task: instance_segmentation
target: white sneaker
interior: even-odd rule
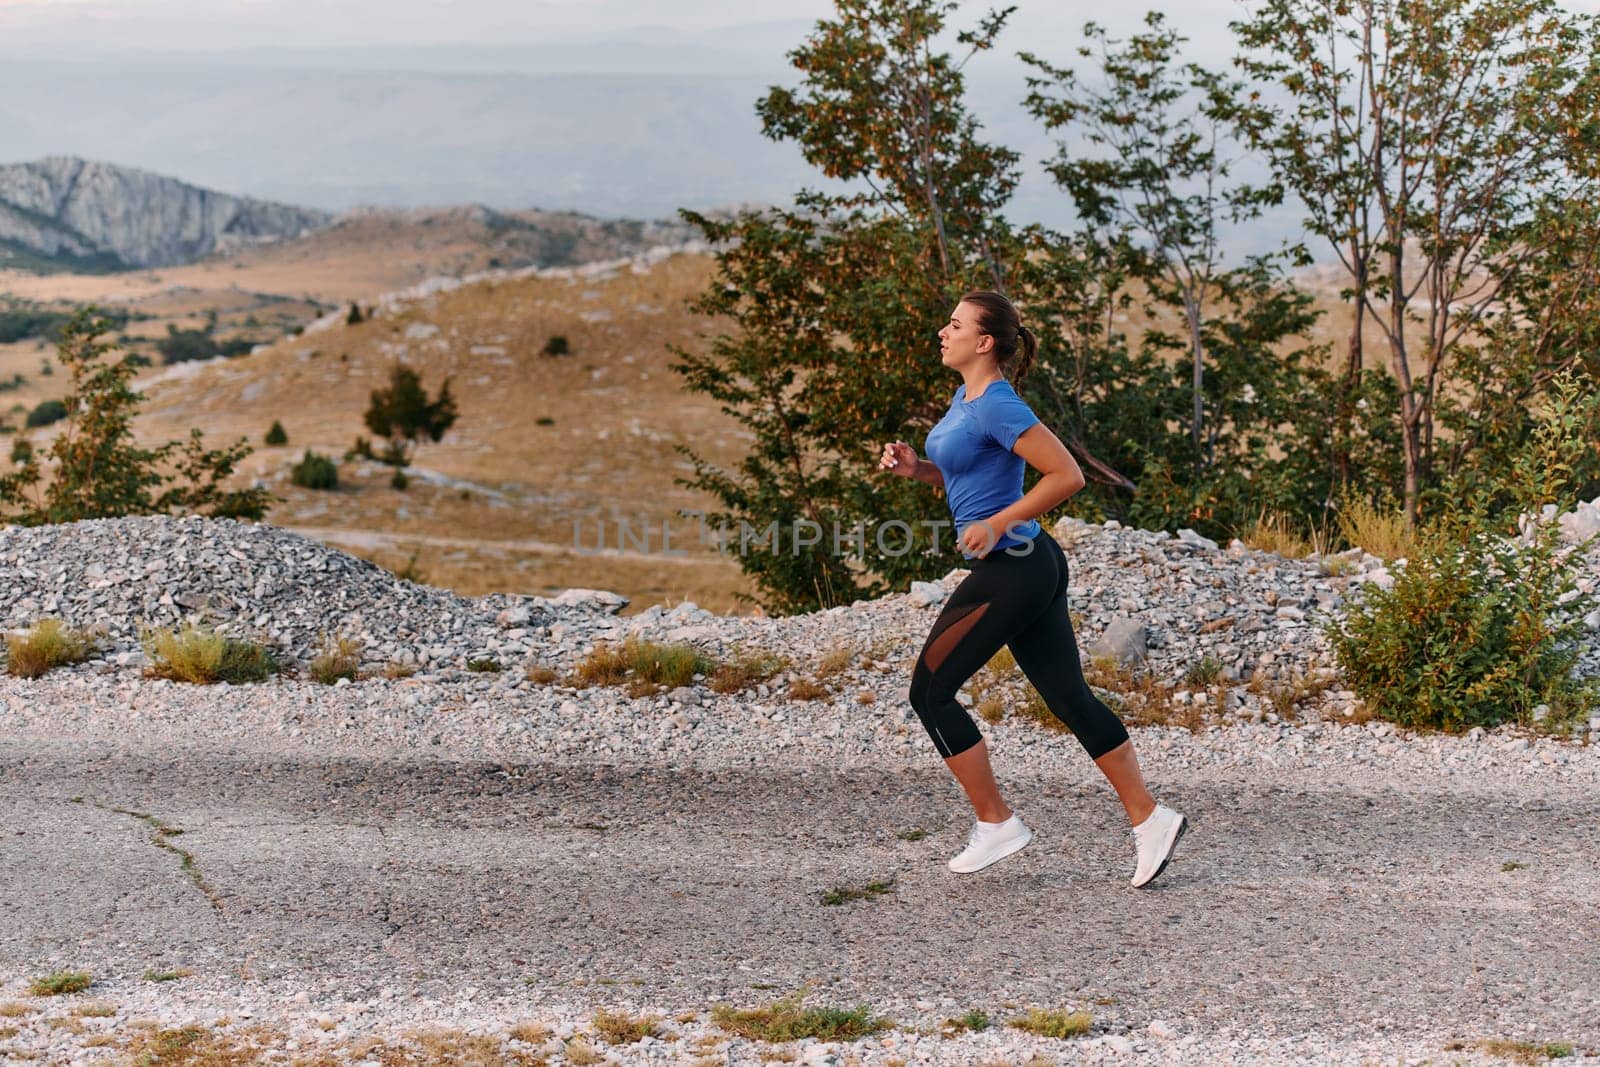
[[[965,874],[974,873],[1018,851],[1028,844],[1033,835],[1017,815],[1013,814],[1002,823],[992,824],[976,820],[965,849],[949,861],[948,866],[952,872]]]
[[[1158,804],[1149,817],[1132,831],[1137,851],[1137,869],[1130,884],[1135,888],[1147,885],[1163,872],[1170,860],[1177,844],[1187,828],[1187,822],[1182,814]]]

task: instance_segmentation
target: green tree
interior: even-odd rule
[[[1436,415],[1462,353],[1484,342],[1484,328],[1514,294],[1519,278],[1539,264],[1540,250],[1527,239],[1535,222],[1561,204],[1582,201],[1595,182],[1582,164],[1594,158],[1600,131],[1594,115],[1600,87],[1596,19],[1566,11],[1554,0],[1266,0],[1234,27],[1242,47],[1239,65],[1260,81],[1274,83],[1284,102],[1258,103],[1246,113],[1251,142],[1265,152],[1277,177],[1303,204],[1308,234],[1338,255],[1355,315],[1347,341],[1339,417],[1349,419],[1365,361],[1363,337],[1369,322],[1381,336],[1395,382],[1406,519],[1415,524],[1424,490],[1435,479]],[[1348,456],[1336,449],[1340,477],[1349,477]]]
[[[226,483],[250,448],[243,439],[222,449],[206,450],[200,429],[192,430],[189,438],[146,449],[134,444],[131,424],[142,398],[130,385],[136,367],[126,355],[114,361],[105,359],[114,347],[101,339],[112,326],[85,308],[63,327],[56,358],[71,374],[64,425],[42,457],[25,437],[15,441],[12,452],[13,472],[0,478],[0,518],[30,526],[127,515],[190,512],[216,517],[261,519],[271,498],[265,488],[227,489]],[[51,477],[46,481],[46,457]]]
[[[719,248],[717,276],[695,308],[733,324],[702,353],[676,350],[687,387],[714,397],[756,437],[752,451],[735,470],[722,470],[687,449],[696,474],[682,483],[709,492],[722,504],[710,523],[780,533],[779,551],[740,551],[740,566],[754,578],[768,609],[788,612],[845,602],[948,569],[953,538],[945,531],[938,555],[931,552],[940,531],[921,522],[949,519],[941,502],[923,486],[878,476],[874,463],[883,440],[917,440],[941,416],[954,385],[938,361],[935,333],[961,292],[975,285],[1006,288],[1018,243],[999,213],[1018,180],[1016,153],[984,142],[964,100],[963,64],[974,54],[992,47],[1009,12],[995,12],[955,39],[965,58],[935,48],[955,3],[938,0],[839,0],[833,19],[823,20],[789,57],[802,79],[796,88],[775,87],[756,105],[766,137],[794,143],[823,176],[849,183],[850,193],[802,192],[791,209],[742,213],[727,221],[685,212]],[[821,535],[816,547],[795,546],[790,535],[802,526]],[[855,561],[847,541],[857,535],[866,546]],[[837,529],[843,551],[832,551]]]
[[[372,392],[369,408],[365,415],[365,424],[374,434],[390,442],[382,460],[400,469],[409,465],[417,445],[423,438],[437,443],[455,421],[458,414],[456,404],[450,392],[448,376],[443,382],[437,397],[430,399],[417,372],[398,362],[391,369],[389,386]]]
[[[1152,12],[1143,31],[1119,41],[1091,22],[1078,55],[1098,65],[1092,80],[1025,52],[1023,58],[1035,69],[1026,106],[1049,129],[1065,137],[1047,168],[1073,201],[1082,229],[1071,239],[1047,233],[1031,262],[1031,307],[1051,309],[1056,319],[1041,363],[1067,360],[1075,411],[1068,422],[1096,441],[1092,452],[1137,479],[1139,490],[1131,500],[1106,499],[1109,510],[1147,526],[1195,526],[1220,535],[1247,524],[1265,507],[1307,511],[1327,494],[1299,468],[1305,449],[1290,434],[1303,426],[1297,416],[1315,406],[1306,348],[1287,345],[1315,322],[1312,300],[1283,277],[1287,253],[1230,262],[1223,249],[1229,229],[1254,219],[1281,197],[1278,189],[1238,182],[1231,172],[1244,150],[1235,127],[1245,86],[1177,57],[1184,39]],[[1148,323],[1139,352],[1130,354],[1126,336],[1111,328],[1115,312],[1143,311]]]

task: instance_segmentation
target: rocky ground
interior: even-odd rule
[[[1206,541],[1067,521],[1055,529],[1073,565],[1073,609],[1084,646],[1143,644],[1167,711],[1133,733],[1149,777],[1196,825],[1177,862],[1152,893],[1127,890],[1131,854],[1108,793],[1072,738],[1010,711],[985,727],[1012,801],[1040,834],[1034,846],[981,876],[954,880],[942,862],[965,838],[963,807],[903,698],[911,661],[958,572],[898,595],[791,619],[719,617],[689,605],[622,618],[614,594],[459,599],[269,526],[160,518],[0,532],[0,623],[16,628],[47,614],[105,631],[102,655],[34,681],[0,676],[0,809],[7,834],[0,892],[16,919],[0,925],[0,1057],[56,1063],[135,1059],[160,1038],[264,1048],[279,1062],[396,1062],[402,1045],[426,1062],[993,1063],[1027,1062],[1490,1062],[1562,1051],[1600,1056],[1600,751],[1587,732],[1415,735],[1372,721],[1334,675],[1321,621],[1384,570],[1373,558],[1299,562]],[[651,696],[567,685],[569,671],[599,643],[629,636],[688,642],[722,661],[759,651],[788,659],[766,683],[727,695],[700,681]],[[139,624],[170,625],[195,612],[269,643],[302,674],[256,685],[205,688],[145,678]],[[716,1005],[756,1005],[804,988],[811,1003],[866,1008],[897,1026],[854,1041],[771,1044],[733,1035],[712,1017]],[[360,639],[371,678],[330,687],[304,677],[304,665],[330,634]],[[1033,1008],[1088,1011],[1090,1032],[1071,1039],[1039,1037],[1005,1024]],[[605,1007],[659,1019],[656,1037],[608,1045],[593,1013]],[[95,984],[59,1000],[28,995],[29,978],[81,967]],[[980,1009],[997,1024],[981,1033],[952,1034],[944,1021]],[[988,680],[1014,709],[1018,683]],[[795,683],[816,685],[820,699],[795,699]],[[1581,669],[1600,675],[1593,646]]]

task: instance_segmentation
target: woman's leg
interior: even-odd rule
[[[968,796],[980,822],[1004,822],[1011,814],[994,779],[986,745],[974,721],[955,698],[962,685],[988,662],[1022,623],[1036,615],[1045,602],[1036,580],[1029,581],[1028,569],[1017,560],[1010,559],[978,565],[953,593],[934,625],[913,670],[909,700],[940,753]]]
[[[1053,541],[1039,548],[1059,557],[1059,573],[1052,601],[1038,617],[1010,640],[1009,646],[1020,668],[1055,716],[1070,728],[1118,794],[1132,825],[1141,824],[1157,806],[1143,778],[1131,741],[1122,722],[1096,697],[1083,676],[1079,651],[1071,623],[1067,599],[1068,577],[1066,559]]]

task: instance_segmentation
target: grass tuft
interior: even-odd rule
[[[690,685],[696,674],[707,675],[715,670],[717,665],[695,647],[682,643],[663,643],[628,637],[620,647],[601,642],[575,667],[570,683],[576,687],[627,684],[629,694],[636,697],[654,694],[662,689]]]
[[[982,1032],[992,1027],[992,1021],[986,1013],[978,1009],[972,1009],[963,1015],[955,1018],[947,1019],[941,1028],[946,1035],[967,1032]]]
[[[1262,513],[1250,527],[1243,532],[1240,538],[1249,549],[1277,554],[1286,558],[1303,558],[1311,552],[1312,546],[1300,533],[1290,516],[1281,512],[1270,511]]]
[[[180,968],[168,971],[147,970],[143,976],[147,982],[169,982],[192,976],[194,972],[191,968]]]
[[[6,670],[14,676],[31,679],[39,677],[54,668],[82,662],[96,650],[96,642],[87,633],[68,626],[60,619],[46,618],[38,621],[26,631],[6,635]]]
[[[812,680],[801,678],[792,682],[788,690],[787,698],[792,701],[812,701],[824,699],[830,695],[830,691],[824,686]]]
[[[810,1038],[825,1041],[849,1041],[880,1031],[888,1025],[886,1021],[873,1017],[865,1005],[849,1010],[829,1007],[807,1008],[803,1006],[804,993],[797,993],[763,1007],[748,1009],[734,1009],[726,1005],[717,1005],[712,1012],[712,1022],[723,1030],[751,1040],[779,1043]]]
[[[168,628],[147,628],[142,631],[141,640],[151,665],[146,674],[152,677],[201,684],[224,682],[235,684],[263,681],[281,668],[266,647],[255,643],[224,636],[203,625],[191,622],[175,632]]]
[[[710,675],[710,686],[716,693],[729,694],[743,691],[765,682],[788,667],[790,662],[783,656],[760,651],[740,650],[732,660],[717,665]]]
[[[502,670],[502,666],[497,660],[490,658],[474,658],[467,662],[467,670],[472,673],[498,673]]]
[[[602,1009],[596,1012],[593,1018],[595,1036],[611,1045],[633,1044],[647,1037],[657,1037],[661,1032],[659,1016],[635,1017],[624,1011],[610,1011]]]
[[[1491,1038],[1477,1041],[1477,1048],[1489,1056],[1521,1064],[1532,1065],[1550,1060],[1571,1057],[1574,1052],[1573,1046],[1566,1043],[1543,1043],[1501,1038]],[[1450,1050],[1457,1050],[1463,1047],[1461,1042],[1451,1042]]]
[[[1040,1036],[1054,1038],[1067,1038],[1080,1036],[1089,1032],[1092,1022],[1090,1014],[1084,1011],[1069,1012],[1063,1009],[1050,1010],[1033,1008],[1024,1015],[1009,1020],[1008,1026]]]
[[[325,639],[322,651],[309,665],[309,673],[314,680],[326,685],[333,685],[343,678],[353,683],[361,678],[359,669],[363,648],[361,641],[351,638],[339,637],[335,639]]]
[[[1183,677],[1183,684],[1192,687],[1203,687],[1212,685],[1218,682],[1223,676],[1223,664],[1215,658],[1205,655],[1202,659],[1188,667]]]
[[[413,664],[397,660],[390,660],[385,666],[383,672],[385,678],[389,680],[399,680],[411,677],[417,673],[417,667]]]
[[[828,906],[840,905],[857,900],[872,900],[891,891],[894,886],[894,879],[869,882],[863,887],[842,886],[826,891],[821,895],[821,904]]]
[[[559,676],[557,671],[547,666],[535,665],[526,669],[526,677],[530,682],[543,685],[556,682]]]
[[[82,991],[90,987],[92,980],[88,972],[78,971],[58,971],[44,976],[36,977],[30,980],[29,987],[30,994],[37,997],[63,995]]]
[[[853,648],[846,646],[836,646],[823,655],[814,673],[817,679],[825,679],[833,677],[847,670],[853,661],[856,653]]]
[[[1364,500],[1345,501],[1338,511],[1338,527],[1341,538],[1353,546],[1359,547],[1374,556],[1389,560],[1414,558],[1419,548],[1416,531],[1406,525],[1403,511],[1395,506],[1384,511]]]

